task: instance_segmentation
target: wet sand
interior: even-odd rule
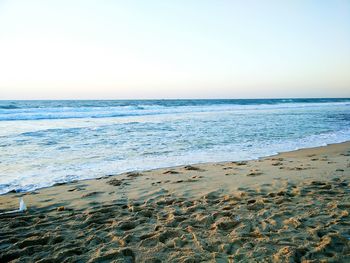
[[[28,207],[25,213],[0,215],[0,262],[212,262],[350,262],[350,180],[350,142],[322,147],[294,151],[252,161],[198,164],[125,174],[63,184],[29,193],[10,193],[0,197],[0,212],[17,209],[19,198],[23,197]]]

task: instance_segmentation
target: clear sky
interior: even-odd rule
[[[34,0],[12,1],[0,0],[0,99],[114,99],[137,98],[220,98],[297,97],[350,97],[350,1],[270,0],[263,1],[206,0],[112,1]]]

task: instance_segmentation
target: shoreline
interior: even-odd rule
[[[1,198],[10,195],[10,196],[23,197],[30,195],[36,195],[42,191],[49,191],[58,187],[76,185],[87,183],[93,183],[98,181],[111,179],[112,180],[117,179],[124,180],[131,175],[136,174],[145,174],[156,173],[155,177],[158,176],[164,176],[164,172],[168,171],[172,171],[178,169],[182,169],[187,166],[198,167],[200,172],[201,168],[199,167],[214,166],[221,166],[228,165],[232,163],[259,163],[265,160],[275,159],[280,157],[282,158],[286,156],[289,157],[301,156],[304,157],[308,155],[319,154],[330,151],[332,152],[336,151],[340,151],[350,149],[350,141],[344,141],[346,142],[327,144],[328,145],[307,148],[303,148],[285,152],[279,152],[275,154],[248,160],[231,161],[215,162],[191,163],[181,165],[157,168],[148,170],[136,170],[128,172],[102,176],[99,177],[86,179],[69,181],[69,182],[56,183],[50,186],[39,188],[29,191],[22,191],[16,192],[12,190],[12,191],[0,195],[0,211],[7,209],[2,206]],[[131,176],[131,178],[135,178],[140,176]]]
[[[19,198],[23,197],[28,207],[27,212],[0,216],[0,262],[29,262],[33,261],[42,262],[54,261],[59,262],[66,260],[88,262],[161,262],[165,259],[170,262],[263,262],[348,262],[350,258],[350,141],[342,143],[292,151],[248,161],[193,164],[145,171],[139,171],[63,184],[25,193],[9,193],[0,196],[0,212],[18,209]]]
[[[190,166],[205,165],[226,164],[232,162],[241,162],[239,161],[247,162],[263,160],[267,158],[271,158],[290,153],[291,154],[296,153],[300,151],[304,151],[321,149],[326,147],[339,145],[346,144],[350,143],[350,139],[342,142],[337,143],[333,143],[320,146],[301,148],[289,151],[279,152],[273,154],[255,158],[253,159],[245,159],[232,161],[232,160],[225,161],[211,162],[205,162],[191,163],[191,162],[184,164],[172,166],[168,166],[160,167],[152,169],[139,170],[135,170],[108,175],[104,175],[96,177],[85,179],[79,179],[70,181],[58,182],[52,185],[41,187],[31,190],[16,190],[14,189],[2,194],[0,194],[0,198],[9,194],[25,194],[40,191],[40,190],[67,184],[75,183],[94,180],[99,180],[104,179],[109,177],[122,176],[129,173],[158,172],[156,171],[167,169],[175,169],[190,165]],[[1,206],[0,209],[1,211]]]

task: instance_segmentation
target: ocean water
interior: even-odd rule
[[[254,159],[280,152],[341,142],[350,140],[350,99],[258,99],[254,100],[140,100],[82,101],[0,101],[0,195],[12,190],[21,191],[28,191],[61,182],[105,176],[129,171],[149,169],[194,163]]]

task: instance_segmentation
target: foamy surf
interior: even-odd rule
[[[255,159],[281,152],[342,142],[350,140],[350,99],[294,99],[286,100],[185,100],[121,101],[0,101],[0,194],[12,191],[29,191],[59,183],[82,179],[86,179],[136,170],[152,169],[194,163]]]

